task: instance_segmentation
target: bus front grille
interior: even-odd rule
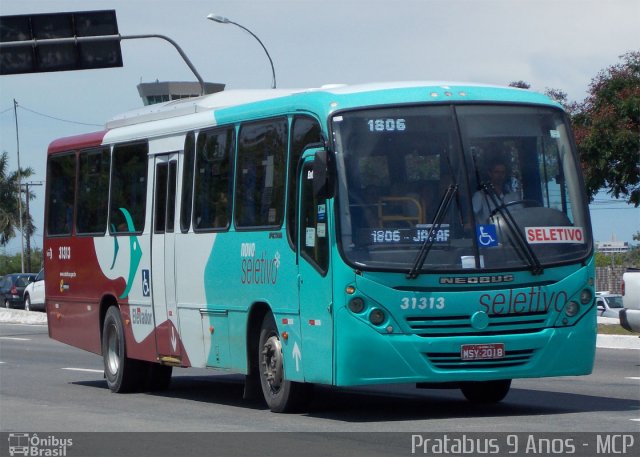
[[[479,329],[473,327],[471,316],[444,316],[440,317],[430,316],[414,316],[406,318],[406,322],[414,335],[425,337],[477,336],[484,336],[533,333],[541,331],[549,326],[547,322],[548,316],[546,312],[533,312],[529,313],[498,315],[489,315],[488,323],[485,328]]]

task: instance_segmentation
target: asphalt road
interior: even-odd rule
[[[352,389],[318,388],[308,411],[300,414],[273,414],[263,404],[242,401],[242,377],[218,371],[199,369],[175,369],[171,389],[162,393],[112,394],[103,378],[101,357],[49,339],[45,325],[0,324],[0,432],[36,431],[59,432],[295,432],[396,432],[400,433],[511,432],[541,433],[548,432],[635,432],[640,446],[640,353],[637,349],[598,349],[594,372],[591,376],[514,380],[508,397],[500,404],[485,406],[471,405],[458,390],[418,390],[412,385],[386,385],[381,387]]]

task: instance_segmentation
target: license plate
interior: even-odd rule
[[[505,356],[504,343],[494,343],[492,344],[470,344],[461,346],[461,360],[476,360],[499,359]]]

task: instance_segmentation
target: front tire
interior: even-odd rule
[[[104,322],[102,340],[102,352],[104,364],[105,377],[109,388],[112,392],[121,393],[130,392],[138,390],[144,386],[147,370],[144,362],[128,358],[126,355],[126,346],[124,332],[124,327],[118,306],[111,306],[107,311]]]
[[[284,370],[282,344],[273,315],[269,312],[263,319],[260,335],[258,350],[258,367],[260,375],[260,382],[265,400],[272,412],[289,412],[296,411],[306,406],[310,396],[310,385],[286,380]]]
[[[510,391],[511,379],[505,380],[486,381],[476,382],[465,382],[461,383],[460,388],[464,396],[470,401],[474,403],[496,403],[502,401]]]
[[[26,311],[31,311],[31,304],[30,300],[29,295],[26,295],[25,298],[24,302],[24,306]]]

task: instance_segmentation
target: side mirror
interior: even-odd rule
[[[313,190],[316,197],[327,199],[332,197],[334,193],[335,179],[335,167],[332,154],[323,148],[316,151],[313,163]]]

